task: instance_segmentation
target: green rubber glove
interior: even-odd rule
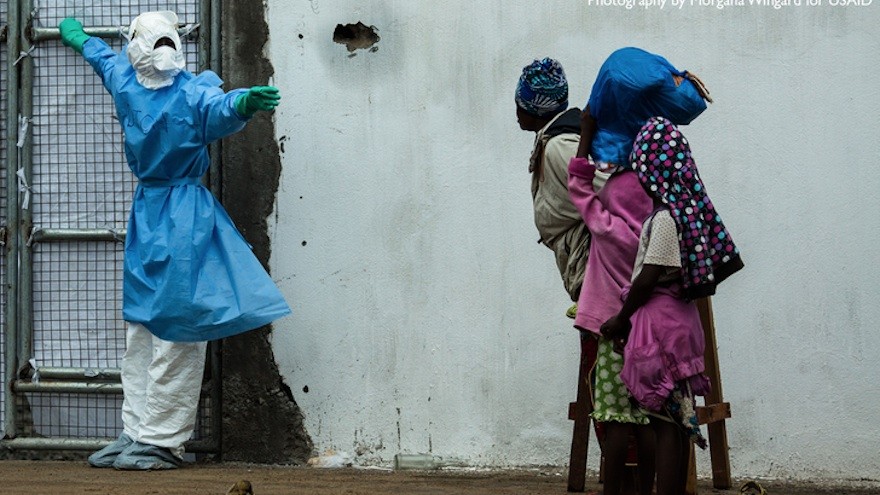
[[[281,98],[278,88],[271,86],[254,86],[248,90],[248,92],[240,95],[235,99],[234,106],[235,110],[241,115],[245,117],[251,117],[258,111],[272,111],[278,104]]]
[[[74,18],[65,18],[59,25],[62,43],[71,48],[78,53],[82,55],[84,43],[91,37],[84,32],[82,23]]]

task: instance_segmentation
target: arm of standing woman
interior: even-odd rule
[[[665,266],[645,264],[633,282],[622,307],[618,313],[607,320],[600,328],[600,333],[605,337],[613,340],[615,351],[622,352],[631,328],[630,319],[637,309],[646,303],[655,289],[659,279],[666,269]]]
[[[591,114],[591,110],[588,103],[581,115],[580,124],[581,122],[581,135],[577,152],[575,157],[583,158],[587,158],[590,152],[592,141],[598,127],[597,121]]]
[[[637,243],[639,230],[625,218],[618,215],[608,209],[600,199],[593,185],[597,170],[594,165],[588,159],[581,157],[572,157],[569,164],[568,190],[570,198],[593,236],[603,236],[607,238],[624,235],[625,239],[616,241],[631,244]],[[640,186],[634,178],[627,185],[617,183],[615,193],[625,195],[632,191],[638,193],[641,197],[632,199],[634,208],[637,201],[644,206],[650,206],[650,200],[642,190]],[[643,218],[638,221],[639,228]],[[645,216],[651,211],[647,210]]]

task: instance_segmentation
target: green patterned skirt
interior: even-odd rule
[[[620,376],[623,364],[623,356],[613,351],[612,341],[599,336],[597,360],[594,369],[593,411],[591,417],[599,422],[611,421],[644,425],[649,423],[649,418],[645,410],[634,405],[630,400],[630,395]]]

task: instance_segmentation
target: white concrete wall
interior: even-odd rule
[[[569,304],[549,250],[539,244],[532,221],[527,164],[533,136],[517,129],[512,92],[523,65],[549,55],[561,60],[570,78],[572,104],[583,105],[599,64],[616,48],[633,44],[665,55],[676,65],[701,75],[717,102],[686,131],[710,194],[742,251],[747,268],[722,285],[714,302],[725,398],[732,403],[733,419],[728,423],[733,475],[808,478],[880,478],[880,384],[878,284],[880,112],[876,90],[880,72],[879,6],[809,6],[719,8],[686,3],[681,9],[597,6],[586,1],[402,1],[267,0],[272,42],[268,48],[284,98],[277,114],[277,136],[284,146],[282,181],[273,226],[273,272],[296,314],[275,324],[274,344],[277,360],[302,409],[318,451],[331,448],[357,454],[360,464],[388,462],[396,452],[426,452],[480,466],[566,465],[572,429],[565,412],[576,390],[577,336],[563,313]],[[361,21],[379,28],[378,52],[358,51],[354,57],[331,39],[335,24]],[[708,475],[708,454],[701,454],[701,472]]]

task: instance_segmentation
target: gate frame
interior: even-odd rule
[[[59,367],[40,367],[40,382],[30,380],[35,371],[28,362],[33,355],[33,286],[32,244],[36,242],[89,241],[124,242],[125,231],[103,229],[33,229],[32,209],[20,209],[17,171],[21,169],[28,185],[32,182],[33,152],[31,125],[33,101],[34,64],[31,57],[19,53],[28,53],[36,42],[61,38],[58,28],[36,28],[32,26],[34,11],[33,0],[8,0],[7,55],[7,223],[3,233],[7,257],[5,349],[5,424],[0,446],[13,450],[96,450],[110,443],[112,438],[17,437],[16,393],[122,394],[119,369],[94,369]],[[210,436],[186,443],[187,452],[220,454],[222,437],[222,394],[221,341],[213,341],[209,343],[208,359],[211,376],[210,401]],[[199,0],[199,22],[191,32],[197,34],[198,72],[211,68],[216,72],[220,71],[220,35],[221,17],[220,0]],[[211,166],[207,174],[208,187],[216,197],[221,198],[221,184],[220,143],[210,146]],[[104,38],[118,36],[119,27],[85,27],[87,34]],[[204,36],[202,26],[209,26],[208,36]],[[29,125],[20,127],[20,120]]]

